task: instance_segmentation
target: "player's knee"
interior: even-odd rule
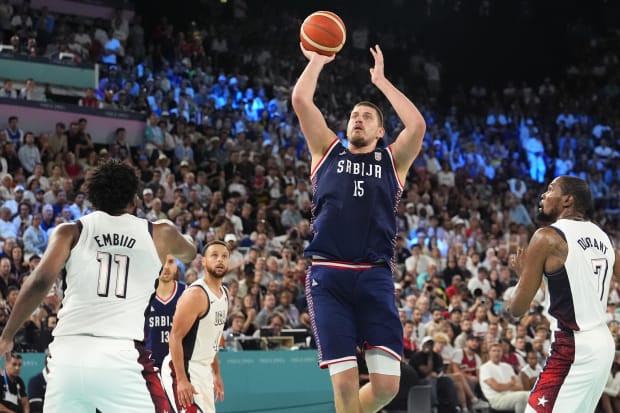
[[[400,377],[394,376],[384,376],[379,380],[373,380],[372,385],[373,395],[376,401],[381,403],[381,405],[385,405],[389,403],[397,394],[399,390],[400,382]]]

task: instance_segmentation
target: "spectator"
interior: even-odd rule
[[[26,86],[20,90],[19,98],[24,99],[30,101],[37,101],[42,102],[46,100],[45,95],[41,89],[41,88],[37,87],[36,82],[31,78],[26,80]]]
[[[28,259],[33,255],[42,255],[47,246],[47,233],[40,228],[42,218],[40,213],[35,213],[32,218],[32,222],[25,231],[23,236],[24,246],[24,254],[26,259]]]
[[[6,135],[10,141],[14,144],[16,148],[20,146],[23,141],[24,137],[24,133],[18,126],[18,116],[10,116],[8,119],[8,126],[5,130]]]
[[[276,303],[276,296],[272,293],[266,293],[264,297],[263,303],[262,307],[258,313],[255,320],[255,324],[257,328],[267,326],[271,317],[275,313]]]
[[[483,364],[480,369],[480,383],[483,394],[490,404],[493,409],[502,410],[510,410],[514,409],[514,413],[523,413],[527,405],[529,395],[528,391],[524,390],[522,384],[510,365],[501,361],[502,355],[502,348],[500,343],[490,344],[489,353],[490,360]]]
[[[535,351],[528,351],[526,358],[526,363],[521,369],[519,373],[520,380],[523,385],[524,390],[531,390],[536,382],[542,370],[541,366],[538,362],[538,357]]]
[[[28,398],[30,409],[30,413],[43,413],[45,394],[47,383],[47,377],[49,373],[47,360],[49,356],[49,353],[46,349],[45,354],[45,364],[43,370],[29,380],[28,385]]]
[[[2,397],[0,400],[0,405],[10,412],[29,412],[29,403],[26,391],[26,387],[24,382],[20,377],[23,361],[22,357],[19,353],[13,352],[7,358],[4,373],[5,382],[2,388]]]
[[[434,342],[432,337],[426,335],[421,343],[421,350],[414,353],[409,363],[416,371],[422,383],[429,383],[432,387],[432,392],[431,401],[433,406],[439,406],[441,403],[441,411],[450,412],[456,411],[458,403],[456,388],[452,379],[443,375],[444,369],[443,360],[440,354],[433,350]]]
[[[30,131],[25,133],[24,138],[24,144],[20,147],[18,151],[18,155],[21,165],[24,169],[28,175],[32,174],[34,170],[36,165],[41,163],[41,158],[40,153],[38,148],[35,144],[34,138],[34,134]]]

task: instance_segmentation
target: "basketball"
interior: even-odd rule
[[[333,12],[325,11],[317,11],[308,16],[301,25],[300,34],[300,38],[303,48],[310,51],[314,51],[322,55],[331,56],[340,51],[346,40],[346,29],[344,23],[340,17]]]

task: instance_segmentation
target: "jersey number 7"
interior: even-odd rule
[[[591,259],[593,271],[594,275],[599,278],[600,284],[600,298],[601,302],[604,299],[605,285],[608,269],[608,259],[604,258]],[[598,289],[598,283],[597,286]]]

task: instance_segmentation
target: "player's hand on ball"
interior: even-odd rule
[[[302,43],[300,43],[300,48],[303,54],[307,59],[311,61],[314,59],[321,61],[325,64],[329,63],[334,60],[336,54],[329,56],[322,55],[314,51],[312,51],[308,50],[303,47]]]

